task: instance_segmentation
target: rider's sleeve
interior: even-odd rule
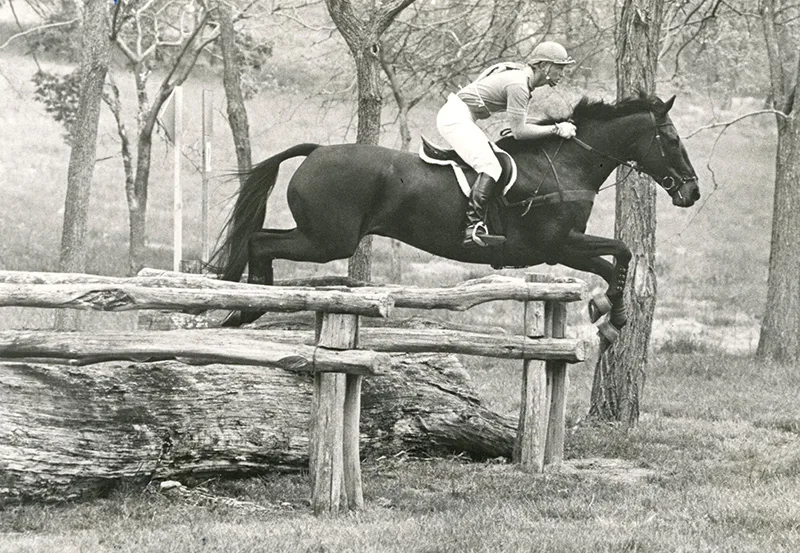
[[[528,103],[530,98],[530,92],[526,85],[516,83],[510,84],[506,87],[507,106],[506,110],[509,124],[512,134],[516,138],[522,138],[525,130],[528,107]]]

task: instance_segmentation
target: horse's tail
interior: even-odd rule
[[[246,177],[239,191],[235,206],[222,231],[225,237],[211,257],[209,265],[219,271],[223,280],[238,281],[241,277],[248,262],[248,238],[263,227],[266,213],[266,202],[275,185],[280,164],[287,159],[300,156],[306,156],[318,148],[318,144],[303,143],[292,147],[261,162],[242,174]]]

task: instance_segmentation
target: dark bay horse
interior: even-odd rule
[[[583,99],[576,106],[570,118],[578,127],[577,139],[565,140],[555,136],[535,141],[499,140],[498,145],[513,156],[518,166],[518,179],[506,198],[519,206],[504,208],[506,244],[498,248],[462,248],[466,201],[449,168],[427,165],[414,154],[381,147],[355,144],[337,145],[298,144],[254,166],[247,176],[226,227],[228,233],[211,260],[226,280],[238,281],[249,263],[249,283],[273,283],[272,259],[321,262],[351,257],[363,235],[374,234],[390,237],[444,258],[471,263],[521,267],[542,264],[559,264],[599,275],[608,283],[605,306],[592,319],[611,309],[610,321],[617,329],[627,322],[622,298],[631,252],[622,241],[584,234],[595,194],[616,166],[634,161],[636,168],[650,176],[668,192],[675,206],[690,207],[700,198],[696,174],[668,113],[675,101],[642,94],[613,103]],[[297,226],[293,229],[263,229],[267,199],[274,186],[281,162],[299,156],[308,156],[292,175],[287,191],[288,204]],[[262,312],[233,313],[224,324],[237,325],[256,320]],[[614,264],[600,256],[614,256]],[[590,302],[590,314],[599,307]]]

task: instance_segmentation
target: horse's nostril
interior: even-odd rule
[[[692,199],[695,201],[699,200],[701,196],[699,189],[695,189],[692,194]]]

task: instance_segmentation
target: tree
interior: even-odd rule
[[[351,0],[325,0],[330,16],[350,49],[356,68],[358,95],[357,143],[378,145],[380,136],[380,123],[383,93],[380,78],[380,69],[381,37],[401,11],[414,2],[414,0],[392,0],[368,10],[360,17],[356,14]],[[349,264],[348,275],[356,279],[368,281],[371,277],[371,237],[365,237]]]
[[[209,20],[209,13],[202,4],[189,0],[179,3],[154,1],[143,3],[127,3],[115,21],[115,42],[126,58],[135,82],[138,103],[135,166],[132,161],[132,153],[125,150],[131,142],[121,114],[121,101],[115,89],[108,104],[118,123],[118,133],[121,137],[125,172],[125,188],[129,212],[129,271],[134,275],[144,264],[147,204],[153,134],[158,113],[175,88],[185,82],[205,48],[219,36],[218,30],[212,30],[204,36]],[[159,59],[165,60],[166,72],[151,102],[147,89],[148,81]]]
[[[82,40],[79,95],[75,120],[71,127],[72,146],[69,161],[59,270],[63,272],[84,272],[86,263],[86,235],[91,184],[96,158],[97,135],[102,94],[109,63],[111,38],[107,17],[106,4],[87,0],[83,9]],[[57,328],[64,329],[76,326],[77,319],[73,316],[60,311],[56,321]]]
[[[243,173],[250,169],[252,163],[251,156],[251,150],[247,112],[244,103],[240,71],[241,65],[235,41],[234,20],[231,7],[224,1],[217,1],[216,5],[217,13],[216,17],[220,27],[220,44],[223,60],[223,82],[227,103],[228,120],[234,141],[239,172]]]
[[[655,249],[655,190],[647,175],[627,175],[627,171],[619,171],[617,176],[615,237],[625,242],[632,252],[631,270],[625,290],[624,302],[628,307],[628,323],[614,344],[603,343],[603,350],[596,366],[591,398],[590,415],[603,419],[621,421],[625,428],[635,425],[639,417],[639,396],[646,364],[656,298]],[[617,68],[617,98],[631,95],[640,89],[650,93],[655,93],[655,78],[658,60],[660,30],[662,25],[664,0],[624,0],[616,28]]]
[[[794,23],[800,13],[797,6],[777,0],[760,0],[758,7],[768,52],[772,108],[776,110],[776,119],[778,135],[771,244],[769,263],[767,301],[762,322],[757,355],[783,361],[797,361],[800,357],[800,263],[800,193],[800,124],[793,109],[799,76],[797,63],[798,37]]]

